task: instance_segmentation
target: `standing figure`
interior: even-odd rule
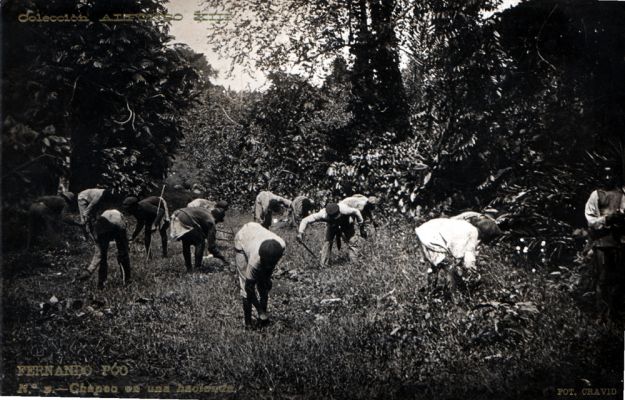
[[[303,218],[307,217],[312,212],[314,208],[314,204],[312,200],[305,196],[297,196],[292,202],[289,211],[291,218],[291,225],[297,227]]]
[[[145,231],[144,242],[147,255],[151,258],[151,237],[154,230],[158,230],[161,236],[162,250],[163,257],[167,257],[167,230],[170,224],[170,219],[166,201],[162,197],[156,196],[152,196],[140,201],[135,197],[130,196],[123,200],[123,209],[135,217],[137,221],[131,240],[134,240],[145,226]]]
[[[49,235],[47,234],[55,235],[55,231],[60,226],[60,222],[65,222],[69,224],[81,226],[69,218],[65,213],[66,209],[72,206],[75,200],[75,195],[71,192],[64,192],[59,195],[43,196],[36,199],[30,206],[28,216],[28,226],[29,230],[26,248],[29,248],[35,239],[42,234]]]
[[[251,222],[244,225],[236,234],[234,240],[234,245],[236,253],[235,259],[239,275],[240,291],[243,305],[245,326],[251,328],[252,320],[252,305],[256,308],[261,323],[265,323],[269,320],[267,314],[268,294],[272,287],[271,277],[274,269],[282,256],[286,247],[285,241],[280,237],[257,223]],[[258,287],[258,298],[255,292]]]
[[[361,224],[360,229],[361,237],[366,238],[367,236],[365,228],[365,224],[367,221],[371,221],[372,225],[377,228],[377,223],[373,217],[373,211],[379,202],[377,198],[373,196],[367,197],[361,194],[356,194],[342,200],[339,204],[344,204],[348,206],[356,209],[360,211],[362,216],[365,223]]]
[[[170,237],[174,240],[181,240],[183,245],[183,255],[187,271],[192,271],[191,254],[190,250],[191,246],[195,246],[195,267],[199,269],[201,267],[205,244],[211,254],[225,262],[225,258],[221,255],[216,245],[216,222],[211,211],[200,207],[188,207],[174,211],[172,217]]]
[[[341,241],[341,236],[344,238],[348,248],[350,259],[356,258],[356,249],[351,246],[349,241],[355,234],[354,222],[360,225],[363,223],[363,218],[360,212],[356,209],[343,204],[330,203],[322,210],[310,215],[302,220],[299,226],[297,240],[303,242],[305,231],[310,223],[325,222],[326,224],[325,238],[321,254],[321,266],[328,266],[330,260],[332,244],[336,239],[338,248],[340,251]]]
[[[90,189],[85,189],[78,194],[77,202],[81,221],[85,234],[91,236],[93,239],[93,222],[96,217],[103,209],[104,201],[112,194],[109,190],[102,188],[92,188]]]
[[[271,227],[273,211],[277,213],[281,211],[282,207],[291,207],[291,201],[285,198],[276,195],[268,191],[262,191],[257,195],[255,205],[255,221],[260,223],[263,227],[267,228]]]
[[[117,260],[120,267],[123,284],[129,284],[131,276],[131,270],[128,249],[128,242],[126,230],[126,222],[121,212],[114,209],[103,211],[103,213],[93,221],[93,234],[96,246],[93,258],[86,272],[81,275],[80,279],[87,279],[99,265],[98,284],[98,288],[103,289],[106,283],[108,272],[108,265],[107,261],[109,245],[111,241],[115,241],[117,249]]]
[[[585,215],[589,228],[593,251],[593,263],[595,268],[597,305],[602,317],[608,317],[616,321],[622,319],[625,311],[625,185],[621,185],[610,190],[596,190],[592,192],[585,206]]]

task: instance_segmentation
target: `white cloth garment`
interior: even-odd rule
[[[479,242],[477,228],[462,219],[457,219],[437,218],[426,222],[415,229],[416,234],[420,242],[425,255],[429,262],[436,266],[443,261],[448,254],[457,259],[463,259],[465,268],[475,269],[476,253],[476,249]]]
[[[215,208],[217,202],[201,198],[198,198],[193,200],[187,204],[187,207],[200,207],[205,208],[211,210]]]

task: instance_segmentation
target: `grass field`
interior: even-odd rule
[[[334,251],[332,266],[323,269],[295,240],[294,228],[274,229],[287,241],[287,251],[274,274],[274,285],[268,302],[272,324],[259,330],[245,331],[230,240],[218,242],[232,264],[208,263],[201,271],[185,272],[180,243],[170,242],[170,258],[160,258],[160,241],[154,236],[155,258],[145,263],[142,245],[131,244],[133,284],[122,288],[112,245],[108,288],[98,292],[94,276],[89,282],[75,281],[75,275],[88,264],[94,250],[75,234],[53,249],[4,254],[3,277],[3,394],[93,395],[75,392],[78,384],[115,385],[117,397],[336,398],[442,398],[482,398],[503,399],[560,398],[561,389],[574,389],[581,396],[583,388],[616,388],[618,399],[622,392],[622,335],[604,324],[597,324],[578,296],[582,277],[575,268],[543,268],[533,273],[530,267],[516,263],[503,246],[483,250],[478,258],[481,279],[471,278],[467,290],[453,301],[424,289],[426,264],[420,262],[412,225],[386,223],[362,243],[358,260],[348,261],[346,250]],[[17,376],[17,365],[80,365],[92,368],[90,376]],[[251,212],[231,211],[222,229],[235,231],[251,218]],[[323,226],[319,223],[306,238],[314,251],[320,250]],[[118,376],[103,376],[104,370],[118,372]]]

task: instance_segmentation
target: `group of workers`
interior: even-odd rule
[[[267,323],[267,305],[273,271],[287,247],[284,239],[270,230],[274,214],[289,209],[288,222],[297,228],[296,240],[306,247],[304,235],[311,224],[325,222],[325,232],[320,261],[322,266],[329,265],[332,247],[335,241],[339,250],[343,242],[347,246],[350,260],[358,254],[357,246],[352,243],[357,227],[361,237],[367,239],[367,222],[377,226],[372,214],[379,201],[376,197],[357,194],[335,203],[329,203],[316,212],[314,201],[304,196],[298,196],[293,201],[267,191],[261,191],[255,200],[254,222],[246,223],[234,236],[235,261],[238,273],[246,327],[252,326],[252,306],[257,310],[260,323]],[[190,271],[201,266],[205,249],[215,257],[227,262],[216,246],[216,225],[224,221],[228,203],[224,201],[215,202],[205,199],[195,199],[170,216],[167,203],[161,196],[153,196],[140,200],[135,197],[126,197],[120,209],[137,219],[131,241],[145,229],[144,241],[147,258],[151,256],[151,237],[153,232],[159,231],[163,258],[167,256],[168,229],[170,239],[182,241],[185,266]],[[98,288],[104,287],[107,279],[107,254],[110,242],[115,242],[123,283],[129,283],[131,276],[126,221],[122,212],[116,209],[104,209],[102,205],[110,196],[110,191],[101,188],[83,190],[77,197],[68,192],[55,196],[45,196],[38,199],[31,205],[29,246],[40,225],[55,215],[61,221],[64,209],[76,199],[80,216],[80,224],[86,236],[95,242],[95,253],[89,267],[80,275],[85,280],[99,267]],[[592,193],[586,205],[585,212],[593,242],[595,269],[597,273],[597,297],[605,312],[614,318],[616,314],[622,312],[625,299],[625,185],[611,190],[597,190]],[[475,270],[476,250],[479,243],[487,243],[502,233],[496,221],[489,214],[469,211],[453,217],[432,219],[415,228],[415,232],[425,257],[432,267],[428,272],[436,279],[440,270],[445,269],[451,289],[455,290],[459,261],[468,270]],[[191,246],[195,247],[193,264],[191,258]]]

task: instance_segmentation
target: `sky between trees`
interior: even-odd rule
[[[266,73],[257,69],[251,74],[244,73],[242,68],[236,66],[231,77],[227,76],[227,72],[230,68],[231,60],[222,58],[212,50],[212,44],[208,42],[206,36],[213,23],[208,21],[199,22],[194,20],[194,13],[204,9],[203,0],[171,0],[165,5],[171,14],[183,14],[182,20],[172,21],[170,34],[175,37],[174,42],[186,43],[196,52],[205,54],[207,60],[212,67],[219,71],[219,77],[211,79],[214,83],[236,90],[257,89],[262,90],[267,87]],[[521,0],[504,0],[500,8],[502,10],[518,4]]]

